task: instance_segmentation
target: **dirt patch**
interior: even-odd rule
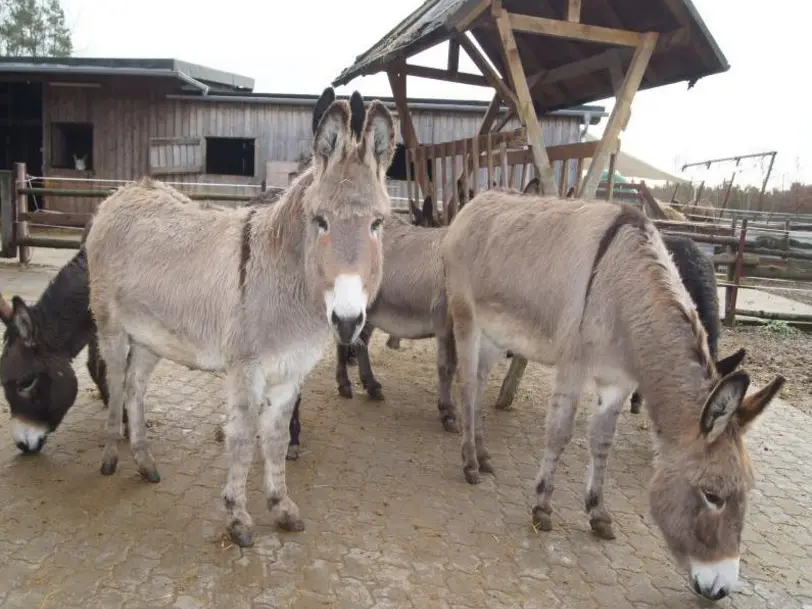
[[[724,356],[743,346],[747,349],[747,356],[742,366],[750,373],[754,385],[760,386],[768,382],[777,374],[781,374],[788,380],[779,395],[807,414],[812,415],[812,350],[812,335],[796,330],[778,325],[758,327],[740,327],[723,329],[720,344],[719,355]]]

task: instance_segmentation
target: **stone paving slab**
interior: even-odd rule
[[[533,479],[543,447],[544,410],[551,376],[548,368],[530,364],[512,412],[486,411],[486,429],[497,475],[472,488],[461,477],[458,436],[442,432],[435,405],[434,348],[430,341],[404,341],[401,351],[387,350],[379,333],[372,343],[373,362],[388,400],[370,403],[362,394],[349,401],[336,396],[331,350],[307,382],[302,405],[302,452],[300,461],[288,464],[288,486],[306,521],[307,531],[298,534],[275,531],[261,495],[261,465],[258,455],[249,480],[249,507],[257,522],[257,545],[244,551],[223,541],[221,499],[227,463],[214,432],[224,413],[221,379],[164,362],[155,371],[146,400],[150,443],[163,479],[157,486],[141,481],[124,446],[118,473],[108,478],[98,474],[105,412],[84,368],[84,353],[75,364],[81,382],[78,403],[38,457],[21,457],[11,441],[7,415],[0,418],[0,606],[4,609],[220,608],[225,609],[474,609],[672,609],[701,606],[675,568],[648,514],[645,482],[650,475],[651,450],[645,417],[623,413],[607,475],[607,504],[616,517],[616,541],[595,540],[581,507],[587,460],[588,398],[577,418],[573,441],[564,455],[556,482],[554,531],[539,534],[529,526]],[[750,434],[749,445],[758,478],[746,524],[740,590],[716,606],[737,609],[807,609],[812,606],[812,447],[809,416],[778,400]],[[36,297],[54,270],[0,266],[1,290]],[[502,362],[492,377],[486,399],[494,402],[506,364]]]

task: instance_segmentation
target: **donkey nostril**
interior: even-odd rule
[[[27,444],[21,441],[15,442],[17,447],[21,452],[25,453],[29,452],[29,450]]]
[[[354,322],[356,326],[363,325],[364,321],[364,314],[363,312],[357,316]]]
[[[340,322],[340,320],[338,316],[334,310],[331,315],[331,321],[334,325],[338,325]]]

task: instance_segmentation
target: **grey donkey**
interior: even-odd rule
[[[110,402],[101,472],[109,476],[116,471],[123,406],[128,412],[131,450],[139,472],[152,483],[161,480],[146,441],[143,401],[149,377],[161,357],[194,369],[225,372],[228,416],[224,434],[229,466],[223,497],[229,535],[239,546],[253,544],[253,522],[246,505],[246,485],[258,427],[264,456],[264,490],[269,510],[280,527],[299,532],[305,528],[297,506],[288,494],[285,479],[285,456],[289,438],[289,422],[301,384],[322,355],[332,334],[339,343],[352,343],[364,327],[367,305],[375,298],[380,284],[383,260],[381,242],[383,220],[392,212],[384,178],[394,150],[393,117],[381,102],[373,101],[365,111],[361,94],[354,93],[352,107],[327,88],[315,108],[321,115],[314,139],[312,165],[297,178],[274,205],[212,211],[181,204],[169,193],[169,187],[146,179],[118,190],[101,204],[87,238],[91,306],[98,328],[100,352],[106,363]],[[362,123],[362,138],[352,137],[350,121]]]
[[[657,229],[643,214],[627,206],[607,202],[525,196],[490,191],[476,197],[456,217],[441,245],[449,310],[456,346],[461,393],[463,472],[468,483],[479,483],[480,473],[493,471],[485,441],[481,401],[490,370],[501,351],[508,349],[529,360],[556,366],[555,380],[546,418],[546,445],[535,483],[534,525],[541,530],[551,530],[554,474],[560,457],[571,437],[577,405],[587,380],[594,382],[598,397],[590,432],[590,463],[584,503],[593,531],[602,538],[614,538],[612,519],[603,499],[603,481],[621,406],[638,385],[653,424],[657,457],[649,490],[652,515],[674,557],[687,569],[693,589],[704,598],[716,600],[728,595],[738,579],[741,532],[753,475],[742,436],[785,383],[780,375],[755,394],[745,397],[751,379],[741,369],[721,377],[709,352],[706,332]]]

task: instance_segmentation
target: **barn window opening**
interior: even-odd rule
[[[51,167],[61,169],[93,170],[93,125],[89,123],[51,123]]]
[[[213,174],[243,176],[253,177],[255,173],[255,139],[224,137],[206,137],[206,174]]]

